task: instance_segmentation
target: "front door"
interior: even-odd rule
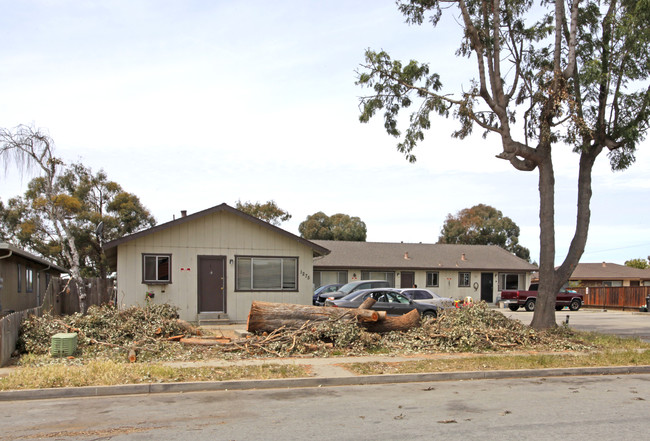
[[[198,256],[198,264],[199,268],[198,275],[198,307],[199,313],[206,312],[226,312],[225,279],[225,256]]]
[[[489,303],[493,303],[493,273],[481,273],[481,300]]]
[[[413,288],[414,286],[414,272],[406,272],[402,271],[401,274],[400,288]]]

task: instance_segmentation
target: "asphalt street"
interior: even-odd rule
[[[603,376],[456,381],[333,387],[153,394],[110,397],[76,398],[29,401],[0,402],[0,440],[47,439],[74,440],[105,439],[118,440],[294,440],[317,439],[344,440],[510,440],[575,440],[596,439],[636,440],[646,438],[650,427],[650,375],[610,375]]]

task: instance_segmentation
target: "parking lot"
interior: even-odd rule
[[[637,337],[647,342],[650,342],[650,313],[627,311],[593,309],[583,308],[577,311],[571,311],[566,308],[564,310],[556,312],[557,323],[561,324],[568,319],[569,326],[578,330],[594,331],[599,332],[627,337]],[[504,308],[499,310],[505,315],[521,321],[526,324],[530,324],[533,316],[533,312],[527,312],[522,308],[514,312]]]

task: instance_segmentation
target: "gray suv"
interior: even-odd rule
[[[326,293],[321,293],[315,301],[315,305],[323,306],[326,300],[335,300],[343,297],[353,292],[358,290],[380,288],[386,288],[390,287],[388,281],[384,280],[362,280],[348,283],[342,286],[338,291]]]

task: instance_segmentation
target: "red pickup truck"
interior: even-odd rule
[[[538,288],[538,283],[532,283],[527,291],[519,291],[507,290],[501,292],[501,300],[510,310],[515,311],[522,306],[528,311],[534,311]],[[561,310],[567,305],[571,311],[577,311],[583,305],[583,294],[579,293],[575,291],[563,288],[557,295],[556,300],[556,310]]]

